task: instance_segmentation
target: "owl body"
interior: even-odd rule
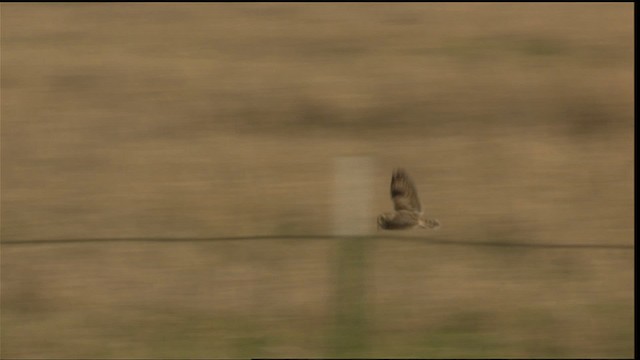
[[[409,211],[405,210],[401,210],[394,213],[387,213],[383,214],[378,217],[378,224],[381,228],[390,230],[403,229],[413,228],[419,226],[420,219],[419,214]]]

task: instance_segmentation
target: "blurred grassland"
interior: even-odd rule
[[[444,228],[434,233],[398,233],[397,241],[371,240],[363,260],[365,334],[339,334],[360,344],[347,356],[374,357],[631,357],[634,351],[633,260],[632,250],[547,249],[449,246],[421,243],[405,236],[421,234],[440,240],[545,244],[634,244],[633,4],[562,3],[554,4],[96,4],[5,4],[1,5],[1,240],[73,238],[204,236],[330,233],[334,158],[346,155],[369,155],[377,162],[372,228],[378,212],[389,210],[388,185],[391,168],[405,166],[413,177],[428,213],[441,220]],[[2,245],[0,356],[14,358],[159,357],[316,357],[340,355],[335,347],[337,240],[280,240],[171,244]]]

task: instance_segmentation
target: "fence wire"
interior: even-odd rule
[[[385,235],[363,236],[319,235],[262,235],[240,236],[204,237],[149,237],[95,238],[69,238],[10,240],[1,240],[0,245],[19,246],[44,245],[115,243],[141,242],[146,243],[181,243],[231,241],[256,240],[285,240],[289,239],[312,240],[337,240],[360,239],[364,238],[374,240],[397,241],[408,241],[430,245],[457,246],[484,247],[555,249],[613,250],[633,250],[635,246],[622,244],[565,244],[517,242],[489,241],[474,241],[451,239],[438,239],[416,236],[399,236]]]

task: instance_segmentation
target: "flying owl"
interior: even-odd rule
[[[428,227],[434,229],[440,226],[439,220],[427,218],[423,215],[421,204],[417,194],[416,188],[406,172],[402,169],[394,169],[392,176],[390,190],[395,212],[391,213],[383,213],[377,219],[378,227],[387,230],[393,230],[408,229],[418,227],[424,228]]]

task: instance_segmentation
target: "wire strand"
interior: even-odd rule
[[[289,239],[312,240],[337,240],[360,239],[406,241],[410,241],[425,244],[451,246],[498,247],[509,248],[571,249],[612,250],[633,250],[635,245],[615,244],[563,244],[541,243],[490,241],[446,240],[412,236],[388,236],[384,235],[364,236],[320,235],[254,235],[249,236],[205,237],[158,237],[104,238],[74,238],[6,240],[0,241],[0,245],[11,246],[48,245],[104,243],[126,243],[130,242],[159,243],[179,243],[233,241],[254,240],[285,240]]]

